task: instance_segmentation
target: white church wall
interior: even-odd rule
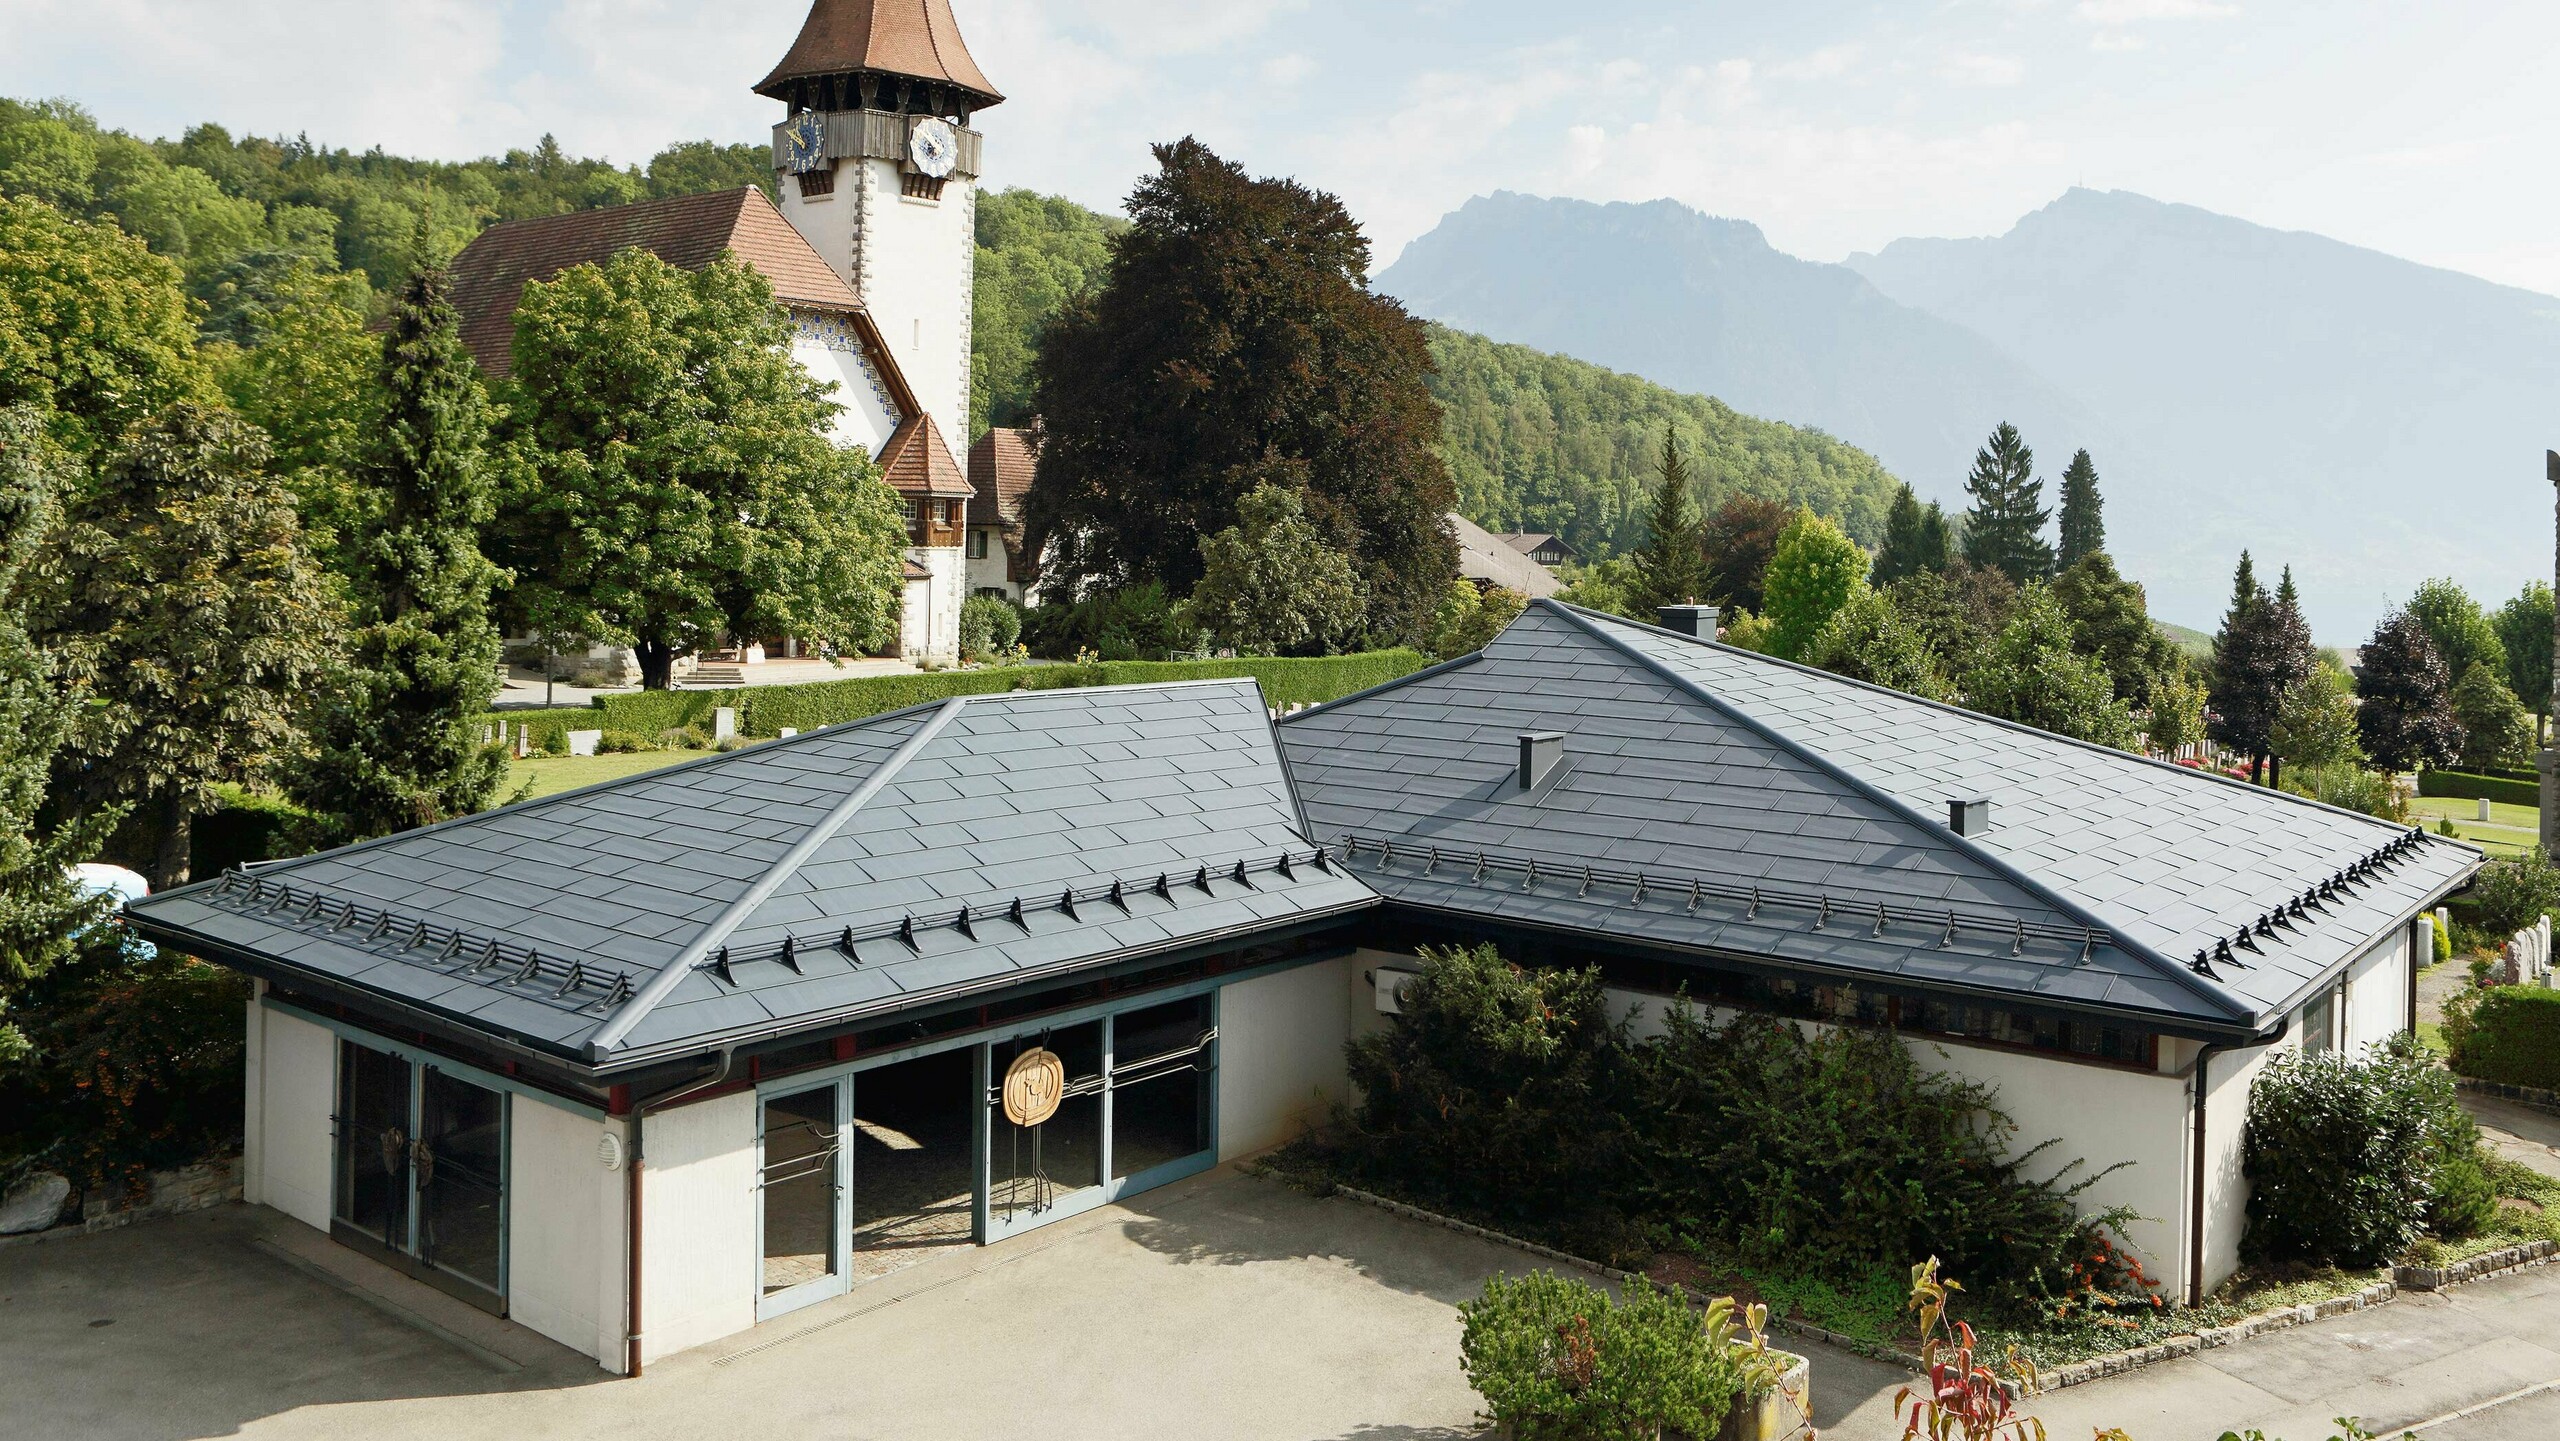
[[[914,547],[907,553],[932,574],[930,580],[909,584],[908,593],[909,616],[903,629],[915,636],[915,647],[907,652],[907,658],[947,665],[958,664],[958,618],[966,587],[966,561],[963,549],[956,547]],[[920,617],[913,614],[921,588],[924,613]]]
[[[900,167],[890,160],[861,161],[861,232],[856,243],[857,290],[915,395],[955,446],[967,440],[969,348],[974,257],[974,183],[955,174],[947,181],[940,200],[924,201],[902,196]],[[839,192],[856,167],[852,160],[840,166]]]
[[[793,356],[816,380],[836,386],[829,398],[840,407],[829,434],[840,445],[859,445],[867,455],[877,457],[898,423],[885,386],[862,355],[857,335],[843,317],[807,312],[794,312]]]

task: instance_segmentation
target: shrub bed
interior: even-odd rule
[[[2132,1218],[2124,1212],[2079,1217],[2075,1199],[2093,1181],[2072,1164],[2051,1180],[2030,1180],[2006,1141],[2012,1127],[1979,1083],[1921,1069],[1892,1033],[1844,1026],[1809,1032],[1778,1018],[1744,1014],[1721,1026],[1675,1004],[1660,1035],[1639,1040],[1611,1019],[1596,971],[1525,970],[1482,947],[1432,952],[1395,1022],[1350,1044],[1347,1069],[1363,1100],[1297,1164],[1596,1260],[1646,1269],[1666,1251],[1863,1292],[1877,1272],[1936,1254],[1978,1295],[2005,1314],[2048,1318],[2155,1309],[2160,1301],[2103,1232]]]
[[[2560,1089],[2560,991],[2534,986],[2500,986],[2461,993],[2447,1007],[2444,1033],[2454,1072],[2476,1079],[2546,1089]]]
[[[2534,780],[2520,780],[2498,775],[2442,770],[2426,770],[2418,774],[2419,795],[2427,797],[2462,799],[2482,799],[2531,807],[2539,806],[2539,784]]]
[[[2416,1038],[2402,1035],[2359,1059],[2333,1052],[2290,1052],[2269,1063],[2252,1083],[2242,1166],[2250,1187],[2243,1251],[2254,1258],[2362,1268],[2389,1263],[2427,1232],[2457,1240],[2484,1226],[2495,1214],[2496,1200],[2485,1173],[2477,1130],[2459,1103],[2448,1075],[2436,1067]]]
[[[1462,1366],[1485,1402],[1487,1416],[1519,1441],[1656,1441],[1669,1432],[1703,1439],[1717,1435],[1732,1404],[1749,1390],[1748,1354],[1734,1347],[1721,1312],[1703,1321],[1681,1298],[1636,1279],[1619,1300],[1584,1282],[1542,1271],[1488,1280],[1479,1299],[1463,1303]]]

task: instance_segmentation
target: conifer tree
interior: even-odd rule
[[[1923,508],[1909,484],[1903,483],[1889,509],[1884,538],[1875,558],[1874,582],[1883,586],[1923,571],[1944,571],[1951,558],[1948,529],[1943,511],[1935,501]]]
[[[2255,578],[2253,559],[2244,551],[2236,568],[2232,598],[2214,642],[2208,701],[2208,734],[2215,742],[2249,757],[2253,781],[2260,780],[2286,689],[2294,677],[2284,673],[2276,601]]]
[[[2283,698],[2318,667],[2318,655],[2288,566],[2283,568],[2266,624],[2265,683],[2276,687],[2275,719],[2269,721],[2268,752],[2270,771],[2267,784],[2280,785],[2282,758],[2274,749],[2275,720],[2281,717]]]
[[[2091,555],[2105,551],[2102,501],[2097,488],[2098,477],[2087,449],[2078,449],[2062,477],[2059,499],[2059,566],[2067,569]]]
[[[53,653],[61,682],[80,706],[74,741],[94,784],[74,802],[140,801],[156,841],[147,879],[159,890],[188,880],[194,818],[213,804],[216,786],[261,775],[297,738],[296,714],[321,677],[327,643],[335,628],[321,574],[303,550],[293,496],[264,469],[267,448],[260,433],[220,406],[181,400],[127,432],[90,488],[70,506],[38,576],[38,636]]]
[[[72,935],[101,909],[69,880],[68,865],[89,858],[117,817],[114,811],[97,812],[70,826],[48,826],[42,818],[49,772],[73,725],[73,705],[55,686],[46,657],[34,644],[24,623],[18,584],[22,571],[55,524],[63,464],[45,434],[42,414],[30,406],[0,407],[0,1068],[25,1051],[28,1043],[8,1018],[11,999],[70,952]]]
[[[1650,510],[1647,540],[1634,554],[1641,603],[1648,608],[1707,601],[1709,581],[1703,546],[1703,520],[1686,460],[1674,428],[1666,423],[1657,468],[1657,483]]]
[[[2042,482],[2033,476],[2033,452],[2013,425],[2002,421],[1979,451],[1964,487],[1974,502],[1965,515],[1964,556],[1969,563],[1999,570],[2019,585],[2044,577],[2054,569],[2054,551],[2042,534],[2051,512],[2041,504]]]
[[[491,489],[485,450],[489,411],[473,362],[462,344],[446,271],[421,268],[404,287],[381,345],[379,377],[383,409],[368,461],[368,487],[386,509],[381,529],[358,546],[359,629],[350,656],[314,726],[317,755],[293,778],[296,797],[351,839],[378,836],[486,807],[503,775],[503,761],[474,731],[496,692],[500,640],[489,613],[490,592],[502,575],[478,549],[478,527],[488,519]]]

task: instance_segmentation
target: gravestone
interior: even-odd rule
[[[714,738],[715,744],[734,739],[737,733],[736,718],[736,711],[734,707],[718,707],[714,714]]]
[[[602,730],[571,730],[566,733],[569,755],[574,756],[593,756],[597,754]]]

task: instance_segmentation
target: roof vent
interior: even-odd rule
[[[1987,797],[1948,800],[1948,825],[1957,836],[1978,837],[1987,833],[1991,827],[1991,803]]]
[[[1660,628],[1699,639],[1712,640],[1716,638],[1719,606],[1704,604],[1669,604],[1657,606],[1657,621]]]
[[[1518,736],[1519,752],[1517,771],[1517,787],[1523,791],[1534,790],[1552,776],[1563,759],[1565,735],[1557,732],[1522,733]]]

